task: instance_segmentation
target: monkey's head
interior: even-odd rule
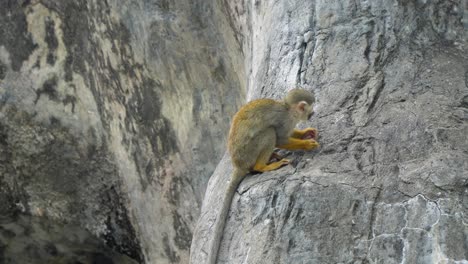
[[[315,103],[315,98],[313,94],[306,90],[297,88],[289,91],[284,100],[287,105],[294,110],[300,120],[307,120],[311,118],[314,112],[313,109],[313,103]]]

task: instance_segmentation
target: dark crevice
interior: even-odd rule
[[[382,190],[382,187],[381,187],[379,188],[378,188],[374,198],[372,204],[371,210],[369,214],[369,223],[368,236],[368,240],[370,240],[374,238],[373,235],[374,224],[376,220],[376,207],[378,204],[379,203]]]
[[[374,97],[373,97],[371,102],[368,107],[367,112],[368,113],[372,112],[376,104],[379,99],[382,92],[385,86],[385,78],[383,74],[382,75],[382,79],[379,84],[377,88],[376,86],[376,91]]]

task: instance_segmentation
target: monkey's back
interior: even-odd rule
[[[232,161],[234,165],[245,170],[250,170],[255,163],[261,150],[259,146],[270,146],[272,151],[276,144],[276,137],[275,126],[287,119],[288,111],[284,103],[270,99],[259,99],[250,102],[243,106],[236,114],[233,119],[228,140],[228,149],[230,153]]]

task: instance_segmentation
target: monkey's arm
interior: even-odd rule
[[[303,139],[317,139],[318,133],[317,129],[315,128],[305,128],[307,129],[300,130],[294,129],[294,130],[291,136],[292,138]]]
[[[302,149],[307,150],[311,150],[316,148],[319,147],[319,143],[313,139],[304,139],[306,140],[290,137],[287,143],[282,145],[277,146],[278,148],[290,150],[300,150]]]

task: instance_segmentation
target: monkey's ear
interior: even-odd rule
[[[306,106],[309,104],[305,101],[302,101],[297,104],[297,108],[300,112],[304,112],[306,110]]]

